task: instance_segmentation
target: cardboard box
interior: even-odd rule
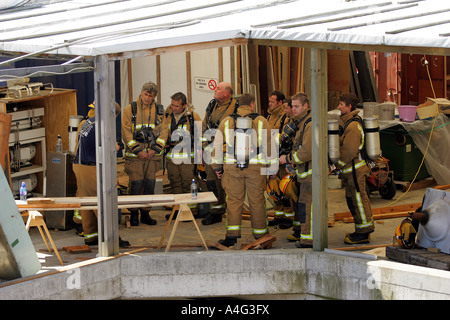
[[[436,114],[438,108],[438,112],[450,115],[450,102],[448,99],[442,98],[437,98],[435,99],[431,98],[427,98],[428,100],[424,103],[418,106],[417,111],[417,117],[422,120],[425,119],[434,117]]]

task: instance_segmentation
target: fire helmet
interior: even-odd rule
[[[298,188],[296,184],[296,179],[295,175],[291,174],[287,174],[283,179],[282,178],[279,184],[279,187],[281,191],[284,195],[286,199],[291,199],[295,202],[297,202],[298,198]]]
[[[281,191],[279,186],[280,180],[279,176],[274,179],[269,179],[267,182],[266,187],[266,191],[267,193],[272,199],[276,201],[280,201],[284,199],[284,195]]]
[[[405,218],[401,223],[396,229],[395,232],[394,240],[401,246],[405,248],[409,249],[413,248],[415,244],[415,240],[417,232],[413,225],[412,224],[412,220],[409,218]]]

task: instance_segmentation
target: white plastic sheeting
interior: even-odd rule
[[[8,9],[20,6],[25,4],[29,2],[31,0],[2,0],[0,3],[0,10]]]
[[[429,141],[430,143],[425,159],[425,163],[427,170],[433,177],[438,184],[443,185],[448,184],[450,180],[450,122],[448,117],[441,113],[436,117],[436,121],[433,127],[434,120],[423,120],[410,123],[403,122],[402,125],[408,132],[416,145],[423,154],[425,154]],[[430,140],[431,129],[433,128],[431,139]]]
[[[440,113],[436,116],[436,120],[434,123],[434,118],[426,120],[420,120],[412,122],[392,121],[380,121],[380,128],[381,130],[401,124],[411,137],[414,143],[425,156],[424,163],[428,172],[439,185],[446,185],[450,180],[450,119],[444,113]],[[431,131],[432,133],[431,140],[430,137]]]
[[[19,52],[33,52],[63,44],[67,45],[49,53],[93,56],[159,48],[164,47],[242,38],[260,40],[278,40],[316,43],[322,47],[331,48],[344,46],[373,46],[380,51],[408,51],[406,47],[416,47],[450,49],[450,2],[438,0],[322,0],[318,1],[302,0],[216,0],[212,1],[190,0],[156,0],[152,1],[132,0],[75,0],[55,3],[16,12],[0,14],[0,51]]]

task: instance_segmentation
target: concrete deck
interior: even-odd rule
[[[394,262],[386,259],[383,245],[391,245],[395,229],[404,218],[377,220],[371,243],[381,247],[369,250],[363,247],[356,251],[340,250],[348,247],[343,241],[345,234],[354,231],[353,223],[338,222],[328,229],[328,249],[323,252],[316,252],[310,249],[299,249],[285,238],[293,232],[289,229],[282,230],[270,227],[271,234],[277,238],[271,249],[242,251],[238,250],[222,251],[212,248],[206,251],[192,222],[185,222],[179,224],[170,252],[156,249],[167,221],[164,216],[171,211],[160,210],[150,213],[159,223],[155,226],[141,225],[129,228],[120,224],[120,234],[123,239],[130,241],[132,248],[120,250],[120,256],[104,258],[97,256],[97,248],[93,247],[90,253],[71,254],[60,250],[65,266],[61,267],[55,255],[45,252],[45,246],[36,228],[30,229],[30,234],[41,261],[42,269],[36,276],[0,283],[0,299],[144,299],[222,297],[255,297],[281,295],[286,299],[309,299],[313,298],[350,299],[450,299],[450,272]],[[421,202],[425,189],[409,191],[396,204],[392,202],[404,194],[399,189],[394,200],[384,200],[375,194],[371,196],[372,207],[378,207]],[[84,245],[83,239],[71,231],[50,231],[57,247]],[[342,189],[329,190],[329,215],[347,210]],[[216,241],[224,237],[225,222],[204,226],[197,220],[205,240]],[[250,222],[245,220],[241,243],[251,242]]]

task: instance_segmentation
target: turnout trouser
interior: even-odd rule
[[[161,164],[162,160],[152,160],[144,159],[146,160],[134,159],[126,159],[124,166],[125,171],[129,177],[129,195],[150,195],[154,194],[154,192],[156,181],[156,172],[161,169]],[[140,208],[141,213],[148,213],[150,210],[150,208]],[[137,213],[138,209],[131,209],[129,213]]]
[[[96,166],[91,166],[79,164],[73,164],[73,170],[76,177],[77,183],[77,196],[81,197],[90,196],[97,196],[97,179]],[[98,229],[97,210],[80,210],[81,214],[81,220],[83,229],[84,237],[86,241],[95,241],[98,237]]]
[[[299,198],[297,204],[298,220],[300,223],[300,243],[303,244],[312,245],[313,241],[312,220],[312,182],[300,182],[300,189]],[[296,229],[294,225],[294,231],[298,229],[298,225]]]
[[[174,164],[172,160],[166,157],[166,163],[168,175],[168,178],[170,182],[171,189],[171,193],[176,194],[186,193],[190,193],[190,187],[193,179],[195,179],[194,172],[195,165],[192,160],[192,164],[183,163],[179,164]]]
[[[368,177],[370,169],[366,166],[365,166],[355,170],[350,174],[345,175],[344,179],[345,189],[345,195],[348,207],[354,219],[356,233],[368,233],[373,232],[375,228],[371,208],[370,201],[366,191],[366,178]]]
[[[259,165],[250,166],[242,170],[230,164],[225,170],[222,180],[223,186],[227,195],[226,233],[227,237],[241,237],[242,214],[246,194],[249,204],[252,233],[255,239],[256,239],[268,233],[267,222],[267,214],[265,206],[265,200],[264,193],[266,182],[266,176],[261,174]]]
[[[210,208],[210,213],[215,214],[221,215],[225,213],[227,205],[226,200],[226,194],[223,186],[223,182],[218,178],[211,165],[205,164],[205,171],[207,175],[207,187],[208,191],[213,192],[217,198],[216,202],[211,203]]]

